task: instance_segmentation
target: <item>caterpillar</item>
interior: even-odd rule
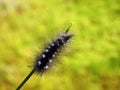
[[[72,24],[67,28],[67,29],[54,40],[53,40],[51,44],[48,44],[48,45],[42,53],[42,54],[39,55],[39,53],[37,56],[33,66],[34,66],[32,70],[28,75],[17,88],[16,90],[20,90],[21,87],[22,89],[22,87],[26,82],[32,75],[35,71],[36,72],[42,73],[49,68],[52,63],[54,58],[55,58],[62,48],[63,47],[64,47],[69,40],[73,37],[73,34],[71,33],[72,34],[68,33],[68,32]]]

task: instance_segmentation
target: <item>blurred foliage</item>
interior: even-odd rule
[[[45,1],[41,0],[0,0],[0,90],[14,90],[31,70],[32,69],[27,66],[32,65],[37,51],[38,53],[40,48],[44,47],[44,43],[48,42],[50,38],[54,37],[55,34],[64,30],[71,22],[75,22],[70,31],[76,34],[75,36],[66,49],[58,59],[59,59],[62,64],[58,64],[53,67],[50,72],[42,76],[38,75],[33,75],[21,90],[120,90],[120,0],[49,0]]]

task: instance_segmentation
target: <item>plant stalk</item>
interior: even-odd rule
[[[16,89],[16,90],[20,90],[23,86],[33,74],[35,71],[35,69],[33,69],[26,77]]]

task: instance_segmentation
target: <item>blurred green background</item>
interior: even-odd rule
[[[45,43],[55,36],[55,34],[64,30],[71,22],[75,23],[71,28],[70,32],[72,32],[76,34],[74,38],[71,41],[67,48],[63,52],[58,59],[59,59],[61,63],[59,63],[52,68],[49,72],[42,76],[36,74],[32,76],[22,89],[23,90],[120,90],[120,0],[45,0],[0,0],[0,90],[14,90],[31,70],[28,66],[32,65],[36,54],[36,52],[40,52]]]

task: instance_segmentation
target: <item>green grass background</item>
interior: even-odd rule
[[[63,31],[70,23],[74,22],[74,24],[71,28],[70,32],[75,33],[75,37],[71,41],[67,48],[63,52],[58,59],[59,59],[61,63],[59,63],[52,68],[49,72],[42,76],[34,74],[21,90],[120,90],[120,0],[45,0],[0,0],[0,90],[14,90],[31,70],[32,69],[27,66],[32,65],[37,51],[38,53],[40,48],[44,47],[44,43],[48,42],[50,38],[54,37],[56,33]]]

